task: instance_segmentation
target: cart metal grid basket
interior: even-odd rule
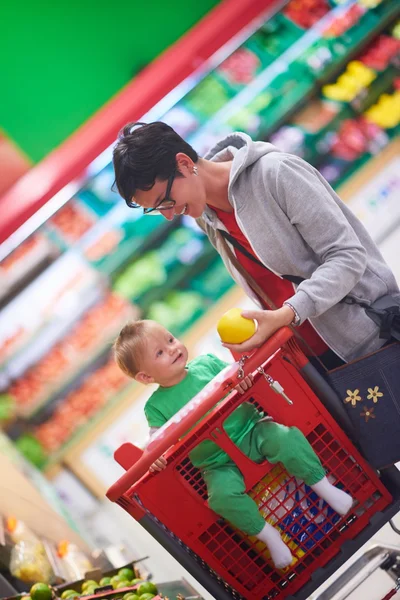
[[[245,373],[254,373],[254,386],[243,395],[233,392],[225,396],[237,383],[238,364],[227,368],[160,430],[144,452],[129,444],[124,444],[116,453],[116,459],[127,471],[107,493],[108,497],[119,504],[150,531],[217,598],[233,598],[249,600],[281,600],[291,597],[307,583],[313,575],[339,553],[344,543],[353,539],[369,525],[374,516],[389,506],[392,500],[391,495],[302,377],[297,367],[299,350],[288,342],[292,333],[285,327],[245,362]],[[302,482],[289,475],[282,466],[268,463],[256,464],[242,454],[224,432],[223,423],[236,407],[244,401],[253,402],[262,416],[268,415],[278,422],[301,429],[319,456],[332,481],[353,495],[355,503],[350,513],[343,518],[336,513]],[[208,507],[206,488],[200,472],[190,463],[189,452],[204,439],[210,439],[228,453],[244,475],[247,492],[255,499],[262,514],[280,530],[294,557],[292,565],[284,571],[274,570],[266,547],[255,538],[249,538],[218,516]],[[169,461],[165,471],[154,474],[148,472],[149,466],[163,453]],[[283,385],[292,405],[270,388],[271,379]]]

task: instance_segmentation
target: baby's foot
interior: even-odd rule
[[[353,498],[347,493],[331,484],[325,476],[321,481],[311,487],[318,495],[330,505],[332,509],[342,516],[348,513],[353,504]]]
[[[278,531],[270,524],[267,523],[263,529],[257,536],[257,538],[264,542],[269,549],[274,566],[278,569],[283,569],[287,567],[292,563],[293,557],[289,548],[283,541]]]

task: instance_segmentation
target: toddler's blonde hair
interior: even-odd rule
[[[140,357],[143,353],[145,347],[146,337],[146,331],[152,321],[144,320],[136,320],[128,323],[123,327],[113,345],[113,351],[116,362],[121,370],[130,377],[135,378],[140,370]]]

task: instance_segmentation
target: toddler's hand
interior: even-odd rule
[[[167,463],[166,459],[162,456],[153,463],[150,468],[149,471],[153,473],[154,472],[159,472],[165,469],[167,465]]]
[[[234,389],[238,391],[240,394],[244,394],[245,392],[246,391],[252,387],[254,378],[252,374],[249,374],[251,375],[245,377]]]

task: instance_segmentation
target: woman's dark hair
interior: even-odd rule
[[[189,156],[195,164],[198,160],[198,154],[187,142],[168,125],[162,122],[155,122],[148,124],[138,122],[128,124],[120,131],[117,142],[113,151],[113,163],[115,174],[115,184],[119,193],[129,206],[137,190],[147,191],[153,187],[156,179],[167,180],[176,170],[176,176],[181,176],[176,166],[176,154],[181,152]]]

